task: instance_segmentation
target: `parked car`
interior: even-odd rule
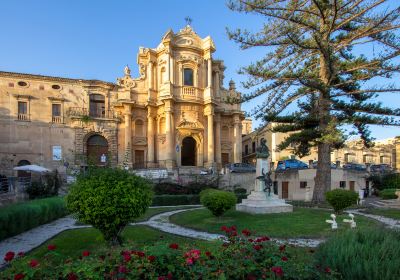
[[[307,164],[303,162],[296,159],[287,159],[289,160],[278,161],[278,164],[276,170],[280,170],[295,169],[307,169],[309,168]]]
[[[313,168],[316,169],[318,164],[318,161],[313,161]],[[331,163],[331,169],[336,169],[337,167],[335,163]]]
[[[366,166],[362,164],[354,163],[348,163],[343,165],[343,169],[348,169],[360,171],[366,171]]]
[[[391,166],[388,164],[374,164],[370,166],[370,172],[373,173],[380,173],[391,172],[392,170]]]
[[[252,165],[245,163],[230,163],[232,164],[227,164],[226,167],[229,171],[229,172],[234,173],[243,173],[252,172],[256,172],[256,168]]]

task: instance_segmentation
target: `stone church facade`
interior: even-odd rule
[[[156,48],[140,48],[137,58],[140,76],[136,78],[132,77],[128,65],[124,70],[124,76],[112,83],[96,80],[74,79],[6,72],[0,72],[0,170],[11,170],[13,166],[27,164],[38,164],[52,169],[62,166],[85,166],[91,162],[100,165],[123,166],[131,168],[165,167],[170,169],[183,166],[220,167],[229,162],[242,162],[242,123],[244,116],[239,104],[227,104],[227,98],[240,97],[232,80],[228,89],[223,87],[224,69],[223,61],[213,59],[212,55],[216,47],[210,37],[200,38],[188,25],[177,33],[169,29]]]

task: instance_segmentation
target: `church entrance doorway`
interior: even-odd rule
[[[185,137],[182,142],[181,158],[181,162],[182,166],[196,166],[196,142],[194,138],[189,136],[190,137]]]
[[[87,156],[88,162],[89,164],[100,165],[106,165],[106,164],[108,160],[108,143],[106,139],[102,136],[100,135],[92,135],[87,141]]]

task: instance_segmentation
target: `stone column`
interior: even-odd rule
[[[207,71],[208,82],[207,87],[211,88],[212,86],[212,61],[210,57],[208,60],[208,70],[207,68],[208,72]]]
[[[169,51],[165,54],[167,55],[166,62],[167,62],[166,69],[166,81],[169,85],[170,81],[170,66],[171,68],[170,63],[170,55]]]
[[[240,119],[239,115],[234,115],[234,162],[237,163],[238,163],[242,162],[241,145],[241,137],[242,139],[241,132]]]
[[[165,106],[166,131],[166,141],[167,145],[166,150],[166,162],[167,168],[172,168],[175,166],[174,147],[174,139],[173,122],[172,118],[173,118],[172,110],[171,101],[166,101]]]
[[[215,96],[219,96],[220,84],[219,72],[217,70],[215,78]]]
[[[131,104],[124,104],[124,110],[125,130],[125,148],[124,163],[128,165],[128,167],[132,167],[132,145],[131,141],[132,135],[132,127],[131,122],[132,124],[132,120]]]
[[[221,119],[220,114],[216,114],[215,119],[215,153],[216,153],[215,157],[218,169],[219,167],[220,169],[222,164],[221,151]]]
[[[148,72],[147,76],[148,82],[148,89],[153,89],[153,78],[154,80],[153,73],[153,62],[150,61],[148,65],[147,72]]]
[[[208,166],[213,166],[214,162],[215,162],[214,157],[214,128],[213,126],[214,118],[211,106],[207,115],[207,123],[208,121],[207,130],[207,144],[208,142],[207,151],[207,156]]]
[[[150,167],[154,164],[154,120],[151,110],[151,108],[150,107],[148,113],[147,132],[147,160]]]

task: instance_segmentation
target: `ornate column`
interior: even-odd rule
[[[241,144],[241,140],[242,136],[241,129],[240,118],[238,114],[235,114],[234,117],[234,161],[235,163],[239,163],[242,162]]]
[[[124,162],[128,167],[132,167],[132,145],[131,141],[132,137],[132,127],[131,122],[132,124],[131,118],[132,120],[131,104],[124,104],[124,108],[125,138],[125,149]]]
[[[153,78],[154,80],[153,73],[153,62],[150,61],[148,65],[147,72],[148,72],[147,76],[148,82],[148,89],[153,89]]]
[[[216,72],[215,81],[215,96],[219,96],[220,88],[220,78],[219,73],[220,75],[219,71]]]
[[[208,104],[205,109],[205,112],[204,112],[207,117],[207,165],[209,166],[213,166],[215,162],[214,157],[214,126],[213,128],[214,120],[214,114],[212,104]]]
[[[212,62],[211,57],[207,60],[208,64],[207,72],[208,82],[207,87],[210,88],[212,87]]]
[[[147,119],[148,117],[147,126],[147,159],[149,167],[153,167],[152,166],[154,163],[154,149],[155,151],[154,144],[155,146],[154,139],[154,118],[152,112],[152,108],[150,107],[148,107],[148,114]]]
[[[166,165],[169,169],[174,167],[175,165],[174,150],[174,139],[173,122],[172,117],[173,119],[171,100],[166,100],[165,103],[165,109],[166,129],[166,144],[167,142],[166,149]]]
[[[215,157],[217,165],[217,168],[221,168],[222,161],[221,154],[221,118],[220,114],[216,114],[215,117]]]

